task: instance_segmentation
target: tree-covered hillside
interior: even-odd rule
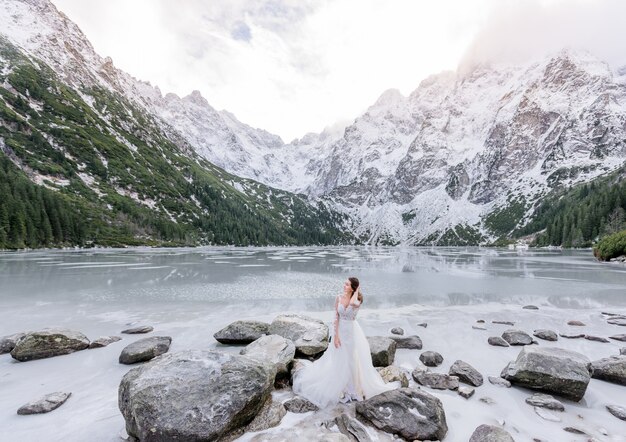
[[[178,245],[219,244],[252,245],[284,244],[289,245],[345,243],[354,239],[341,231],[342,217],[321,204],[313,206],[302,197],[231,175],[199,157],[172,131],[162,130],[149,114],[123,97],[103,87],[86,87],[76,90],[66,85],[43,62],[28,57],[13,45],[0,37],[0,248],[63,246],[163,244]]]

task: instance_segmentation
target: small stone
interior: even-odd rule
[[[487,330],[486,327],[478,325],[472,325],[472,329],[481,330]]]
[[[443,361],[442,355],[436,352],[430,351],[426,351],[421,354],[419,358],[422,363],[426,366],[431,367],[435,367],[440,365]]]
[[[622,347],[624,348],[620,348],[620,355],[626,355],[626,347]]]
[[[18,333],[10,335],[0,338],[0,354],[10,353],[16,345],[18,341],[22,339],[27,333]]]
[[[414,372],[415,376],[413,376],[415,381],[421,385],[435,389],[442,390],[455,390],[459,388],[459,381],[458,377],[454,376],[450,376],[447,374],[428,372],[422,372],[416,373]]]
[[[482,397],[478,400],[488,405],[496,404],[495,403],[495,402],[492,398],[488,397],[484,396],[486,397]]]
[[[253,320],[240,320],[231,323],[213,335],[217,341],[223,344],[248,344],[260,338],[261,336],[269,334],[269,330],[270,324],[264,322]]]
[[[99,348],[105,347],[112,343],[120,341],[123,338],[116,336],[108,336],[104,337],[101,337],[95,340],[90,343],[88,348],[90,349]]]
[[[163,336],[165,337],[158,336],[152,337],[141,339],[130,344],[123,349],[119,357],[119,363],[128,365],[140,362],[145,362],[165,353],[169,350],[172,339],[171,337]]]
[[[467,399],[474,395],[475,391],[475,388],[463,386],[458,388],[458,394],[463,397]]]
[[[153,331],[155,329],[151,326],[136,326],[138,327],[134,327],[121,331],[122,334],[143,334],[148,333]]]
[[[295,413],[304,413],[312,411],[318,411],[319,409],[317,406],[306,399],[301,397],[297,396],[288,400],[283,403],[285,409],[290,412]]]
[[[485,322],[485,320],[481,319],[477,320],[476,322],[480,324],[484,324]]]
[[[334,421],[330,421],[335,423],[341,433],[347,436],[350,441],[363,442],[373,442],[365,426],[356,419],[352,418],[346,414],[343,413],[336,417]]]
[[[509,388],[511,387],[511,383],[507,380],[500,377],[489,376],[488,379],[491,384],[502,387]]]
[[[478,427],[472,434],[470,438],[469,442],[515,442],[512,436],[505,430],[499,427],[492,425],[483,424]]]
[[[400,382],[401,387],[408,387],[409,381],[407,374],[402,369],[397,366],[392,365],[385,367],[376,369],[386,383],[398,381]]]
[[[532,343],[532,338],[528,334],[523,331],[515,329],[509,329],[502,333],[502,338],[510,345],[528,345]]]
[[[427,328],[428,324],[427,326],[427,323],[423,322],[425,323],[421,323],[417,324],[417,326],[425,328]]]
[[[501,337],[497,336],[493,336],[488,338],[488,343],[493,346],[508,347],[509,347],[509,344]]]
[[[535,413],[542,418],[549,421],[556,422],[561,422],[561,418],[556,415],[553,413],[543,408],[535,406],[534,409]]]
[[[525,399],[526,403],[533,406],[545,408],[552,410],[559,411],[564,411],[564,405],[560,401],[556,400],[553,396],[546,394],[536,393],[531,396]]]
[[[604,343],[608,343],[610,342],[608,339],[601,337],[590,335],[585,335],[585,339],[592,341],[600,342]]]
[[[17,410],[17,415],[26,415],[47,413],[56,409],[63,405],[71,395],[71,393],[56,392],[47,395],[40,399],[24,405]]]
[[[514,326],[515,323],[510,321],[493,320],[492,323],[495,324],[505,325]]]
[[[560,333],[559,335],[564,338],[571,339],[575,339],[584,338],[585,336],[585,334],[581,334],[565,333]]]
[[[619,341],[626,342],[626,334],[617,334],[619,335],[615,335],[608,337],[611,339]]]
[[[539,330],[534,330],[533,335],[538,338],[549,341],[557,341],[558,337],[557,333],[551,330],[543,329],[537,329]]]
[[[573,427],[564,427],[563,430],[570,433],[575,434],[582,435],[586,435],[587,433],[577,428]]]
[[[614,416],[621,420],[626,421],[626,408],[621,406],[615,405],[607,405],[606,407],[609,412]]]
[[[607,323],[612,324],[610,325],[626,326],[626,318],[622,317],[618,318],[612,318],[607,320]]]
[[[456,360],[452,365],[449,370],[449,375],[458,377],[460,381],[473,386],[477,387],[483,385],[483,376],[473,367],[469,364],[461,360]]]
[[[567,324],[571,326],[585,326],[586,324],[578,320],[569,320]]]
[[[404,335],[404,330],[400,327],[395,327],[391,329],[391,333],[395,335]]]
[[[523,309],[532,310],[538,310],[539,308],[537,306],[533,305],[526,305],[522,307]]]
[[[622,385],[626,385],[626,356],[612,356],[612,357],[600,359],[592,362],[593,370],[592,376],[594,379],[598,379]]]

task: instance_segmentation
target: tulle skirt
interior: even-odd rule
[[[373,366],[368,342],[360,326],[356,320],[339,320],[340,347],[336,348],[332,342],[322,356],[314,362],[304,361],[305,366],[294,373],[293,384],[293,391],[321,408],[336,404],[340,401],[355,400],[363,400],[397,387],[397,382],[386,384]]]

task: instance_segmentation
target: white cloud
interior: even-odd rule
[[[140,78],[159,85],[162,90],[185,95],[194,89],[199,89],[214,107],[228,109],[244,122],[279,134],[287,140],[358,115],[386,89],[394,87],[407,94],[416,88],[422,78],[445,69],[454,69],[478,34],[472,53],[477,58],[491,59],[509,51],[523,56],[525,49],[545,45],[551,35],[532,33],[536,23],[546,30],[554,26],[555,14],[568,12],[566,4],[573,6],[579,27],[583,16],[590,13],[597,19],[589,29],[581,29],[579,37],[568,26],[567,37],[584,42],[594,31],[602,14],[593,10],[598,5],[622,3],[615,0],[593,1],[575,0],[471,0],[187,0],[180,2],[165,0],[107,0],[53,0],[55,4],[82,28],[102,55],[110,55],[117,66]],[[606,17],[614,25],[622,16]]]

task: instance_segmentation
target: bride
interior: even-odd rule
[[[332,344],[318,360],[312,363],[304,360],[305,366],[294,374],[293,391],[321,408],[341,402],[347,402],[351,400],[363,400],[395,388],[397,383],[386,384],[373,366],[368,342],[360,326],[356,320],[356,316],[363,301],[358,279],[350,276],[344,285],[344,292],[335,298],[335,308],[334,333],[332,340]]]

